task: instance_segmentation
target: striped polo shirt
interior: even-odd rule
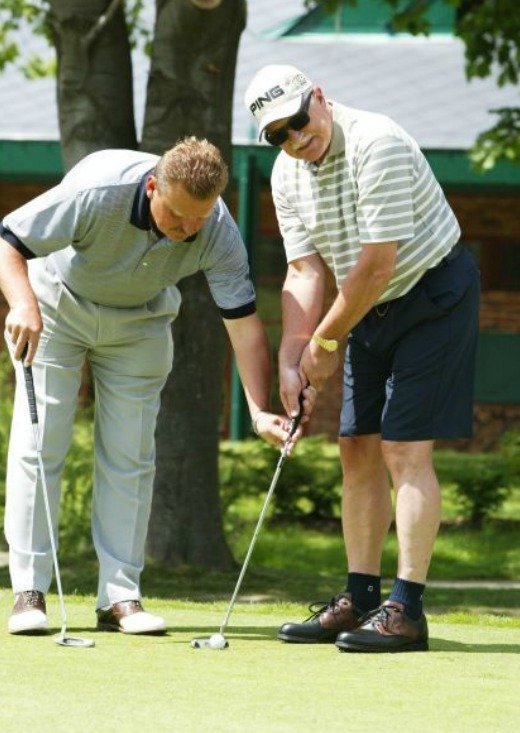
[[[460,230],[457,220],[417,143],[400,126],[384,115],[362,111],[332,103],[333,129],[329,151],[320,165],[294,159],[282,150],[274,163],[271,182],[274,202],[288,262],[318,253],[334,274],[338,288],[360,256],[363,244],[397,241],[397,258],[395,273],[377,303],[394,299],[407,293],[427,270],[437,265],[459,240]]]

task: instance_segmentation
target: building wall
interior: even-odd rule
[[[489,194],[469,192],[448,192],[448,198],[461,224],[463,239],[473,250],[480,263],[482,278],[481,330],[499,333],[520,334],[520,216],[520,194]],[[261,189],[259,208],[259,232],[251,254],[259,295],[259,309],[268,329],[275,363],[281,328],[278,301],[284,270],[283,250],[268,185]],[[520,404],[478,403],[475,408],[475,438],[470,441],[458,441],[457,445],[473,450],[493,448],[505,430],[520,427]],[[308,430],[309,434],[323,434],[333,441],[336,437],[341,397],[341,373],[330,379],[322,393]],[[0,181],[0,217],[46,190],[51,184],[26,182],[22,183]],[[0,322],[2,326],[8,308],[0,294]],[[86,370],[81,399],[88,399],[89,393],[88,373]],[[232,212],[236,213],[236,192],[229,201]],[[334,286],[331,277],[328,300],[334,297]],[[275,390],[273,394],[273,405],[277,399]],[[0,350],[4,341],[0,340]]]

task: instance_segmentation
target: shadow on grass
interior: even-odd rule
[[[193,638],[207,638],[219,631],[218,625],[204,626],[199,625],[179,626],[174,621],[168,631],[161,633],[143,635],[148,638],[163,639],[170,639],[177,644],[187,644]],[[280,643],[276,637],[279,626],[267,626],[263,627],[253,626],[236,626],[231,622],[225,632],[225,636],[229,643],[236,641],[264,641]],[[77,636],[94,639],[98,641],[106,637],[120,633],[99,631],[95,626],[95,620],[92,626],[67,626],[67,637]],[[47,631],[35,633],[17,635],[21,638],[32,636],[46,637],[51,641],[55,641],[61,631],[61,626],[53,626]],[[190,639],[177,639],[173,637],[179,634],[186,634]]]
[[[518,533],[516,522],[506,522],[498,527],[490,522],[481,531],[461,526],[441,529],[435,547],[429,574],[430,580],[486,578],[492,580],[496,578],[517,578],[520,572],[520,552],[517,541]],[[255,551],[252,565],[266,567],[292,571],[318,574],[323,570],[328,571],[345,568],[345,551],[341,532],[301,527],[295,523],[284,526],[269,523]],[[386,540],[382,560],[382,577],[392,577],[397,565],[398,551],[396,533],[391,531]],[[252,531],[243,523],[229,537],[234,556],[240,558],[245,556]]]
[[[430,652],[445,652],[474,653],[483,654],[487,653],[498,654],[520,654],[520,644],[468,644],[447,640],[430,638]]]
[[[326,602],[344,588],[345,579],[343,575],[307,573],[261,567],[249,567],[240,591],[240,598],[252,601],[273,602],[293,602],[302,604],[301,620],[306,616],[305,608],[312,602]],[[211,601],[228,602],[234,589],[240,567],[231,572],[208,571],[186,566],[173,568],[149,561],[142,576],[142,590],[145,597],[155,597],[163,599],[205,602]],[[440,588],[429,586],[425,595],[426,610],[430,614],[466,611],[509,617],[518,617],[520,613],[520,590],[514,588],[444,587]],[[97,587],[97,561],[92,551],[69,558],[60,559],[63,586],[65,595],[95,595]],[[0,587],[10,588],[9,570],[3,566],[0,570]],[[383,588],[384,595],[389,591],[389,583],[384,581]]]
[[[440,653],[444,652],[453,653],[478,654],[520,654],[520,644],[495,643],[489,644],[481,643],[466,643],[438,638],[430,638],[430,653]],[[231,623],[225,633],[225,637],[231,647],[233,643],[244,641],[281,643],[277,638],[278,626],[235,626]],[[207,639],[219,629],[215,626],[187,625],[180,626],[174,625],[165,633],[146,636],[159,640],[166,640],[170,643],[177,645],[188,645],[192,639],[197,638]],[[97,643],[107,636],[107,632],[100,632],[95,627],[81,626],[69,626],[67,630],[67,636],[79,636],[92,639]],[[48,636],[49,641],[54,641],[60,631],[60,627],[54,627],[46,634],[40,634],[40,636]],[[177,638],[179,634],[186,634],[187,638],[181,639]],[[334,645],[330,644],[331,649],[334,649]]]
[[[231,644],[234,640],[241,641],[245,640],[256,641],[264,641],[280,643],[276,636],[279,626],[272,627],[242,626],[238,627],[231,624],[225,631],[225,637]],[[197,638],[206,638],[216,633],[219,629],[214,626],[176,626],[171,630],[177,633],[185,633]]]
[[[92,626],[79,626],[67,625],[65,637],[79,636],[92,638],[94,634],[101,635],[102,632],[98,632],[95,625],[95,619]],[[47,636],[51,641],[61,633],[61,625],[54,625],[46,632],[39,632],[38,636]],[[34,634],[17,634],[17,636],[22,637],[33,635]]]

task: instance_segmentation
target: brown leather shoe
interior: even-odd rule
[[[362,613],[353,605],[350,593],[342,592],[334,597],[326,604],[312,604],[309,608],[312,612],[311,616],[302,623],[286,623],[279,630],[277,638],[285,642],[300,643],[333,643],[340,632],[351,630],[357,627]]]
[[[97,629],[100,631],[119,631],[129,634],[161,634],[165,632],[166,628],[165,620],[162,617],[145,612],[139,600],[128,600],[115,603],[108,609],[99,609],[96,611],[97,617]]]
[[[48,629],[45,598],[42,592],[34,590],[28,590],[16,594],[13,610],[8,622],[8,632],[14,634],[34,634],[46,632]]]
[[[394,601],[386,601],[383,605],[363,617],[357,629],[339,634],[336,640],[336,645],[340,650],[350,652],[387,652],[420,651],[428,650],[428,626],[424,614],[417,620],[412,619],[405,614],[404,604]]]

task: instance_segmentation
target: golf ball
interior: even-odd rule
[[[225,638],[222,634],[217,633],[210,636],[209,642],[210,648],[215,649],[223,649],[227,647],[227,642]]]

